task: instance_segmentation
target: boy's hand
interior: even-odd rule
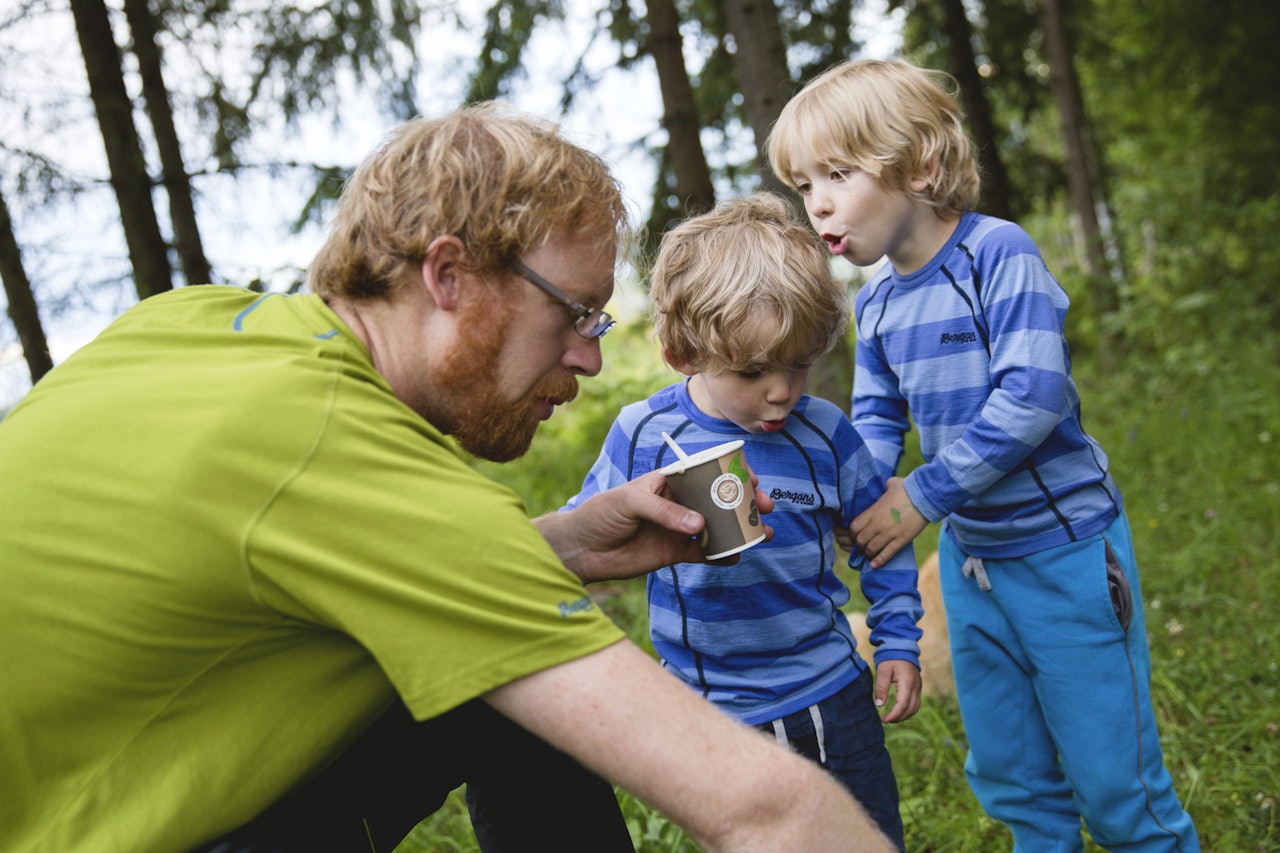
[[[888,480],[885,493],[869,508],[854,518],[850,526],[856,545],[871,561],[871,568],[879,568],[923,531],[928,525],[927,519],[914,507],[905,490],[903,478],[893,477]]]
[[[896,685],[894,692],[894,702],[890,710],[882,717],[883,723],[895,723],[905,721],[916,713],[920,707],[922,680],[919,670],[910,662],[903,660],[889,660],[876,667],[876,678],[874,692],[874,700],[877,707],[883,707],[888,701],[891,685]]]
[[[851,528],[837,524],[834,529],[835,539],[840,549],[845,552],[852,552],[854,545],[854,540]]]

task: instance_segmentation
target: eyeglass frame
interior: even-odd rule
[[[573,318],[573,328],[579,336],[589,340],[599,339],[615,325],[616,321],[606,312],[600,309],[591,308],[573,300],[544,278],[516,259],[510,263],[510,269],[516,274],[536,286],[565,307]],[[584,332],[583,326],[593,315],[597,316],[596,322]]]

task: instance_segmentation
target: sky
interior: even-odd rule
[[[0,11],[0,139],[6,147],[45,152],[91,187],[53,212],[25,208],[13,174],[0,171],[0,186],[11,209],[28,276],[33,282],[55,365],[85,343],[135,301],[115,198],[103,180],[107,170],[69,10],[59,12],[8,22]],[[529,71],[510,99],[523,110],[559,120],[567,137],[604,157],[618,176],[637,222],[644,222],[655,172],[642,143],[660,134],[661,102],[655,69],[649,61],[628,72],[615,68],[616,48],[604,38],[589,44],[588,22],[601,0],[566,0],[569,22],[563,30],[539,29],[529,49]],[[196,179],[197,211],[206,253],[221,279],[238,284],[258,277],[274,289],[283,288],[310,259],[324,235],[318,226],[293,235],[287,225],[305,201],[305,181],[290,181],[259,172],[234,183]],[[293,129],[281,126],[259,136],[249,159],[324,162],[353,167],[393,125],[352,91],[339,93],[337,115],[312,116]],[[416,84],[423,113],[446,112],[462,100],[466,66],[473,61],[475,40],[442,19],[427,21],[418,47],[423,70]],[[0,317],[0,413],[14,405],[30,387],[28,370],[7,315]],[[869,55],[890,55],[899,45],[900,19],[885,15],[884,0],[866,0],[854,26]],[[599,84],[581,96],[569,114],[559,115],[559,82],[585,50],[587,68],[598,73]],[[461,0],[454,9],[467,20],[478,21],[489,0]],[[116,286],[79,287],[115,276]],[[219,44],[220,53],[234,53],[235,43]],[[209,56],[205,61],[234,62],[226,56]],[[178,68],[166,68],[167,75],[184,73]]]

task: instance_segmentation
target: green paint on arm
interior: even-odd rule
[[[902,520],[901,514],[899,510],[895,508],[890,508],[890,514],[895,524],[900,524]]]

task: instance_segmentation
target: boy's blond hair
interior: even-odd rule
[[[688,219],[664,235],[653,267],[651,289],[652,319],[658,340],[673,361],[686,363],[701,371],[789,369],[826,353],[840,339],[848,320],[847,287],[831,275],[829,253],[809,227],[799,222],[788,202],[773,194],[758,193],[752,196],[721,202],[710,212]],[[773,339],[761,342],[756,333],[761,312],[778,322]]]
[[[596,233],[609,240],[628,239],[628,218],[619,184],[602,159],[563,138],[556,124],[518,111],[505,104],[485,101],[438,118],[415,118],[398,127],[351,175],[342,193],[327,239],[309,268],[309,286],[314,293],[351,299],[385,297],[398,286],[417,277],[428,246],[435,238],[454,234],[468,249],[468,269],[483,274],[503,274],[511,263],[554,236],[576,237]]]
[[[954,79],[942,72],[920,68],[900,58],[881,60],[853,60],[836,65],[809,82],[785,106],[770,135],[767,146],[769,162],[778,178],[794,188],[795,162],[804,151],[831,167],[853,167],[875,178],[886,189],[908,193],[933,207],[939,214],[959,214],[974,208],[978,201],[980,182],[974,149],[964,130],[962,111],[951,93],[955,87]],[[923,191],[912,192],[910,180],[923,177],[930,183]]]

